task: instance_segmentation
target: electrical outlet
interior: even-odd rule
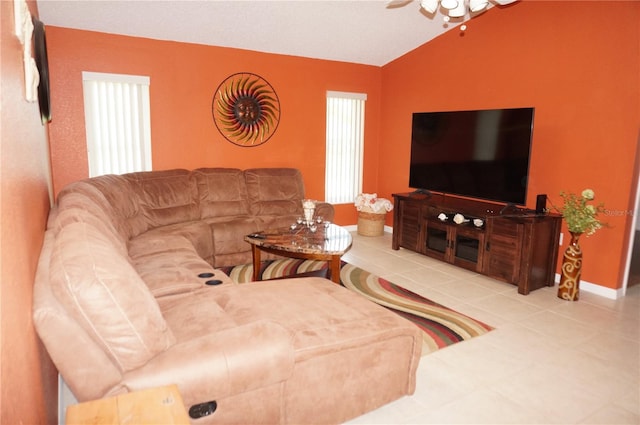
[[[564,235],[561,231],[559,238],[559,245],[562,245],[563,241],[563,235]]]

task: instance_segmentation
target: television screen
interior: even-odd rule
[[[534,108],[528,108],[413,113],[409,186],[413,189],[465,196],[521,205],[526,203],[528,173],[533,124]]]

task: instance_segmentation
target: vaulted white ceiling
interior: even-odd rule
[[[239,0],[233,1],[203,0],[37,0],[41,22],[48,25],[157,39],[230,47],[273,53],[382,66],[462,23],[463,19],[445,24],[442,12],[430,15],[419,8],[419,0],[372,0],[344,1],[318,0]]]

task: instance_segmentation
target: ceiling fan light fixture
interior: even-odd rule
[[[469,8],[471,12],[479,12],[485,9],[488,5],[488,0],[469,0]]]
[[[438,7],[439,1],[440,0],[420,0],[420,5],[423,9],[429,13],[435,13]]]
[[[454,9],[458,7],[460,3],[464,4],[464,0],[442,0],[441,2],[441,6],[446,9],[450,10]]]
[[[454,8],[449,10],[449,16],[453,18],[458,18],[463,17],[466,13],[466,9],[464,1],[459,1],[457,6]]]
[[[445,28],[452,18],[465,18],[465,16],[471,18],[484,11],[488,8],[490,3],[502,6],[514,3],[520,0],[418,0],[421,9],[435,16],[439,5],[442,9],[443,17]],[[414,0],[391,0],[391,2],[398,1],[402,1],[406,4]]]

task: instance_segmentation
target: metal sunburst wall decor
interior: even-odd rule
[[[260,76],[250,73],[236,73],[225,79],[216,90],[212,103],[212,111],[214,123],[222,135],[229,141],[234,144],[247,147],[260,145],[266,142],[275,132],[278,126],[280,118],[280,105],[279,100],[272,86]]]

